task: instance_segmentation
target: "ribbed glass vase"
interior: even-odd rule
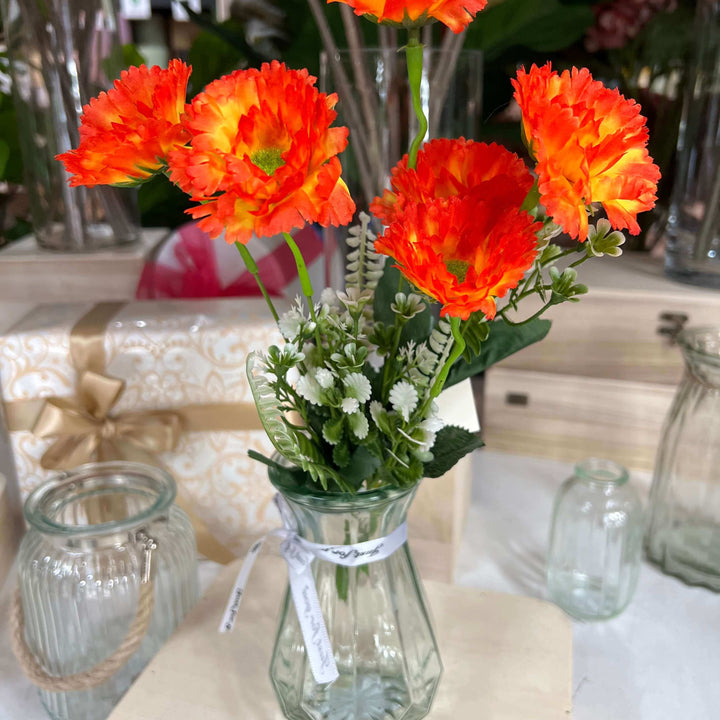
[[[699,327],[683,330],[676,339],[685,359],[685,373],[667,417],[658,450],[650,499],[650,519],[645,538],[646,554],[666,572],[678,576],[689,583],[703,585],[720,592],[720,445],[720,327]]]
[[[270,669],[271,679],[285,716],[293,720],[412,720],[423,717],[429,712],[442,672],[442,666],[423,591],[409,548],[406,543],[386,559],[353,568],[344,567],[316,559],[313,568],[321,608],[340,676],[334,683],[321,685],[315,682],[310,669],[295,608],[288,588],[282,608]],[[300,536],[312,542],[333,545],[351,544],[386,537],[405,521],[416,489],[391,489],[363,492],[356,495],[314,493],[275,486],[293,511]]]
[[[25,643],[48,674],[63,677],[89,670],[107,658],[121,645],[137,612],[145,546],[138,539],[144,535],[153,539],[158,547],[152,554],[152,578],[154,586],[154,607],[150,624],[138,650],[121,669],[103,683],[90,689],[59,692],[40,690],[43,705],[54,720],[100,720],[105,719],[136,677],[169,636],[198,598],[196,547],[193,529],[186,515],[173,504],[176,491],[173,479],[160,469],[133,463],[116,462],[90,464],[37,488],[26,500],[25,515],[29,528],[20,547],[18,562],[19,582],[25,626]]]

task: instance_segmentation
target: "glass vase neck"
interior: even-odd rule
[[[408,510],[416,492],[418,485],[408,488],[388,488],[351,494],[337,493],[325,493],[285,488],[275,483],[277,489],[287,502],[297,526],[297,531],[300,536],[312,542],[341,545],[362,542],[386,537],[406,520]]]
[[[698,380],[716,389],[720,389],[720,327],[706,326],[702,327],[688,328],[678,335],[677,342],[681,349],[688,371]]]
[[[25,501],[24,516],[30,526],[41,533],[67,545],[94,543],[101,539],[112,542],[161,517],[167,516],[176,494],[176,486],[171,476],[163,470],[137,463],[121,462],[89,463],[42,484]]]

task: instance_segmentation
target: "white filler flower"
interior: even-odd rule
[[[418,402],[418,393],[414,386],[405,380],[399,380],[393,387],[390,392],[389,397],[390,402],[394,410],[398,412],[403,417],[406,422],[409,421],[410,414],[414,411]]]

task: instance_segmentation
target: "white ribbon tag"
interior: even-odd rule
[[[285,527],[271,531],[253,544],[244,561],[230,595],[219,629],[221,634],[232,630],[252,567],[266,539],[271,536],[282,537],[281,553],[288,566],[289,583],[313,677],[318,684],[332,683],[339,676],[318,598],[311,564],[315,558],[348,567],[355,567],[387,558],[407,541],[407,526],[405,522],[386,537],[354,544],[330,546],[309,542],[297,534],[291,513],[280,496],[276,496],[276,503],[280,510]]]

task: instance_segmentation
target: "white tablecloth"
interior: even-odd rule
[[[604,623],[574,623],[574,720],[713,720],[720,717],[720,596],[704,589],[691,588],[644,563],[635,600],[622,616]],[[455,578],[460,584],[537,597],[545,597],[545,553],[553,497],[560,484],[571,473],[571,464],[504,454],[483,449],[474,458],[473,499]],[[0,720],[44,720],[44,714],[33,689],[16,668],[9,646],[6,623],[8,592],[7,586],[0,599]],[[645,474],[632,477],[639,490],[645,492],[649,479]],[[205,566],[203,570],[204,585],[213,577],[216,568]]]

